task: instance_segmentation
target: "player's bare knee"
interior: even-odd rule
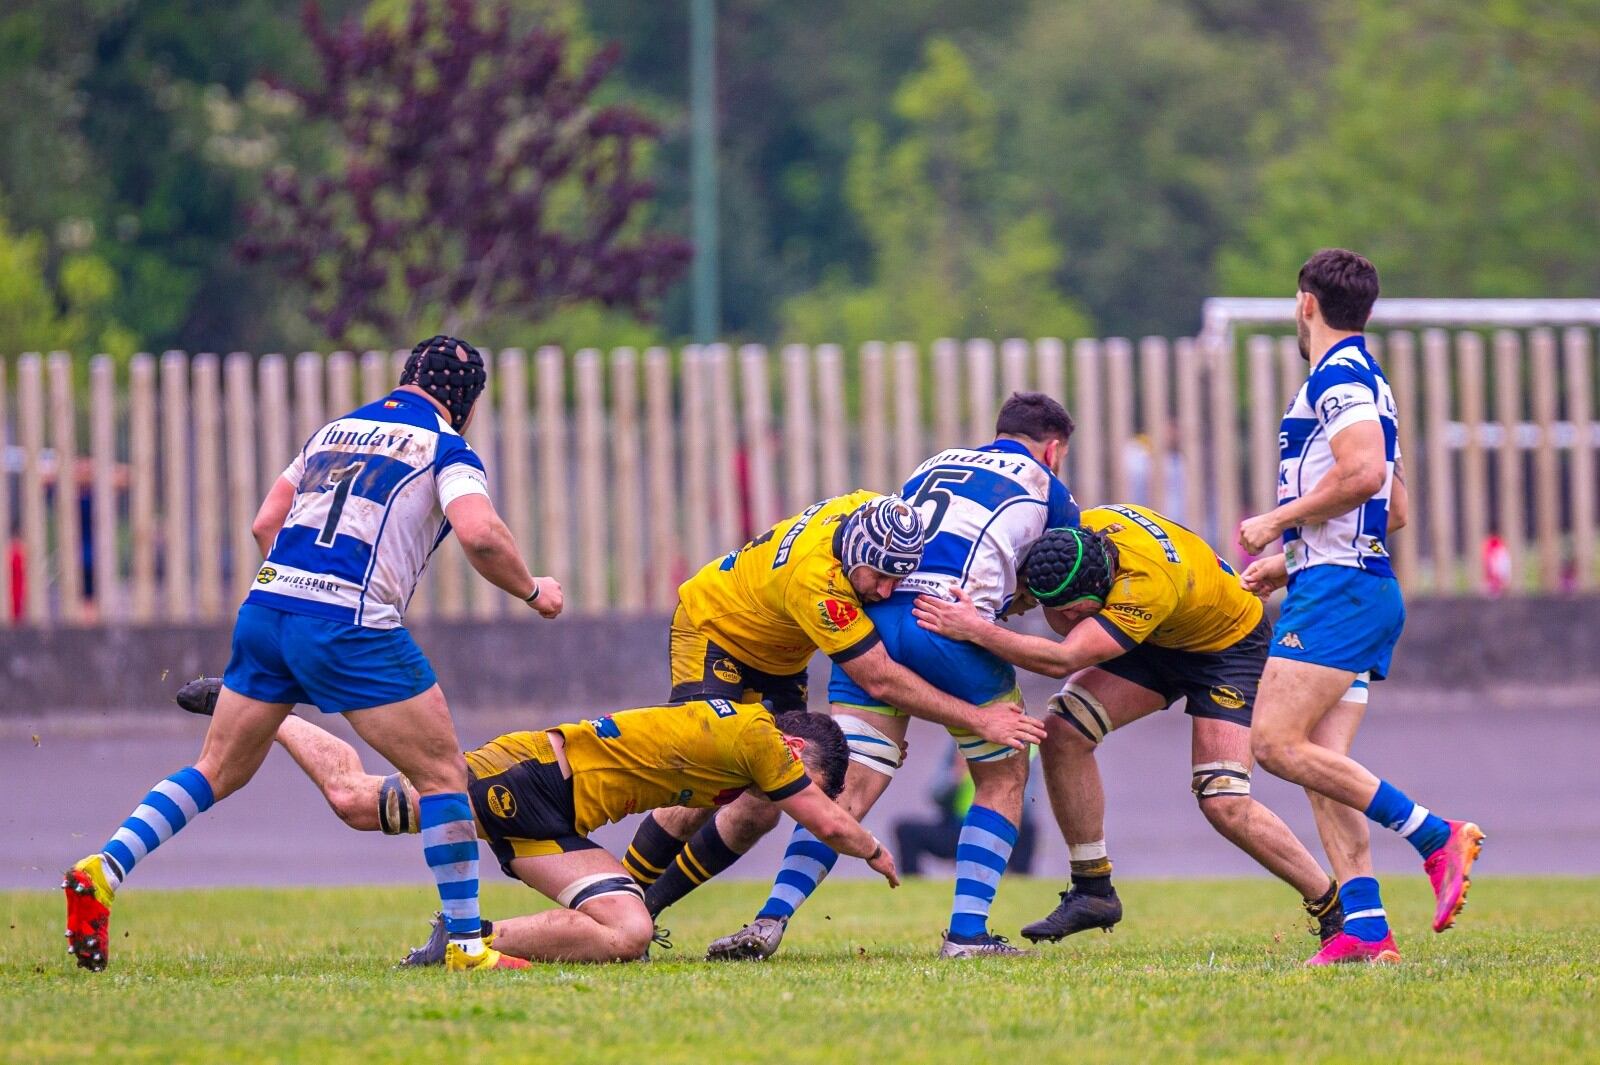
[[[631,961],[644,957],[652,942],[654,935],[654,925],[647,911],[641,906],[633,909],[608,927],[612,935],[618,961]]]
[[[631,878],[619,875],[597,874],[574,881],[557,897],[561,904],[591,919],[604,930],[607,957],[599,960],[629,961],[638,959],[646,953],[654,937],[654,924],[644,903],[643,892]]]
[[[1291,776],[1297,760],[1298,743],[1287,735],[1275,731],[1262,730],[1251,732],[1251,752],[1255,762],[1268,771],[1279,776]]]

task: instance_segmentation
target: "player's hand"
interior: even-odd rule
[[[561,613],[564,606],[564,594],[560,584],[554,577],[536,577],[535,582],[540,594],[528,605],[546,619],[553,619]]]
[[[898,887],[900,882],[898,876],[895,861],[891,852],[880,843],[878,856],[867,863],[872,869],[885,877],[891,889]]]
[[[1261,598],[1265,598],[1286,585],[1288,578],[1285,554],[1277,554],[1258,559],[1248,565],[1240,576],[1240,584],[1247,591]]]
[[[1259,555],[1274,541],[1280,537],[1284,530],[1274,511],[1244,519],[1240,524],[1238,531],[1238,543],[1249,555]]]
[[[1020,704],[1006,702],[982,707],[983,712],[973,731],[984,740],[1019,750],[1025,750],[1028,744],[1038,744],[1044,741],[1046,734],[1044,722],[1028,716]]]
[[[950,590],[957,600],[952,602],[926,595],[919,595],[913,605],[913,614],[921,627],[955,640],[971,640],[977,637],[988,623],[978,612],[976,606],[966,592],[957,585]]]

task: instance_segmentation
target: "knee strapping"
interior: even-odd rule
[[[577,909],[586,903],[602,897],[616,895],[630,895],[644,902],[644,891],[628,876],[609,874],[596,874],[577,879],[556,897],[559,904],[568,908]]]
[[[849,750],[849,759],[892,779],[903,761],[903,753],[899,743],[890,738],[862,717],[848,714],[837,714],[834,719],[844,733]]]
[[[1058,695],[1052,697],[1049,703],[1049,710],[1061,717],[1094,745],[1100,744],[1111,730],[1109,715],[1104,705],[1095,695],[1082,685],[1069,681]]]
[[[378,798],[378,817],[382,832],[389,835],[418,833],[421,829],[412,813],[411,803],[405,779],[402,774],[396,773],[383,778]]]
[[[1368,701],[1371,673],[1363,672],[1356,676],[1351,686],[1342,697],[1341,701],[1354,703],[1362,705],[1367,705]]]
[[[1198,801],[1221,796],[1250,796],[1250,769],[1242,763],[1233,761],[1217,761],[1193,765],[1192,789]]]

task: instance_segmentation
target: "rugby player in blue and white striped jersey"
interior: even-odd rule
[[[919,596],[966,597],[987,619],[1007,615],[1017,594],[1017,558],[1048,529],[1076,526],[1080,508],[1058,475],[1074,425],[1062,404],[1042,393],[1014,393],[997,414],[996,440],[980,446],[948,448],[922,462],[905,482],[901,495],[921,513],[929,538],[918,569],[901,581],[888,599],[865,607],[891,658],[944,692],[981,707],[1021,701],[1014,667],[980,646],[933,633],[918,625],[912,611]],[[949,925],[939,952],[945,958],[1024,954],[988,929],[989,912],[1016,841],[1029,765],[1027,753],[951,728],[976,784],[974,801],[965,815],[956,853],[956,883]],[[828,687],[832,710],[851,747],[851,762],[840,804],[861,818],[884,792],[901,763],[911,708],[894,706],[874,697],[837,666]],[[796,829],[766,904],[751,923],[712,944],[708,956],[727,960],[765,958],[777,950],[788,920],[833,867],[838,855],[803,828]]]
[[[482,355],[463,341],[439,335],[416,345],[393,392],[319,428],[268,492],[252,527],[265,559],[237,616],[230,659],[199,759],[155,786],[100,851],[79,861],[65,876],[69,948],[84,969],[105,969],[112,895],[140,861],[220,799],[246,785],[261,764],[281,723],[298,702],[345,715],[360,736],[406,774],[419,793],[419,821],[425,857],[436,881],[450,933],[447,964],[457,970],[526,966],[485,946],[480,934],[476,831],[468,799],[466,767],[447,705],[428,661],[402,625],[403,613],[432,553],[454,528],[472,565],[486,579],[551,619],[562,610],[562,588],[551,578],[534,578],[490,501],[482,462],[461,436],[487,380]]]
[[[1242,575],[1246,586],[1260,592],[1285,581],[1289,589],[1259,688],[1252,728],[1252,751],[1261,766],[1327,800],[1354,809],[1406,837],[1421,854],[1436,895],[1435,932],[1449,928],[1463,904],[1483,835],[1475,823],[1441,819],[1346,755],[1363,705],[1348,696],[1363,678],[1384,679],[1404,622],[1404,608],[1385,542],[1398,453],[1396,404],[1390,387],[1362,334],[1379,292],[1377,271],[1368,260],[1348,250],[1332,249],[1315,253],[1300,270],[1295,319],[1302,355],[1313,367],[1281,422],[1277,508],[1241,522],[1238,542],[1254,555],[1282,536],[1283,560],[1260,560]],[[1330,939],[1308,964],[1400,961],[1372,875],[1349,877],[1332,854],[1340,878],[1345,932]]]

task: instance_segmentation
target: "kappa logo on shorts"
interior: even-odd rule
[[[1299,650],[1304,650],[1304,645],[1297,633],[1290,632],[1281,637],[1276,643],[1281,646]]]
[[[1211,688],[1210,693],[1211,699],[1218,705],[1228,709],[1242,709],[1245,704],[1245,699],[1242,693],[1237,688],[1230,685],[1219,685]]]
[[[258,573],[256,578],[256,582],[263,585],[268,584],[275,580],[278,574],[275,568],[271,566],[263,566]]]
[[[819,614],[823,623],[838,631],[844,630],[858,618],[860,613],[859,608],[852,604],[830,598],[818,603]]]
[[[516,804],[514,796],[509,789],[502,785],[493,785],[487,792],[487,802],[490,812],[499,818],[508,820],[514,817],[516,812]]]
[[[742,682],[742,673],[737,663],[726,657],[715,660],[710,668],[713,675],[718,679],[726,683],[735,684]]]

